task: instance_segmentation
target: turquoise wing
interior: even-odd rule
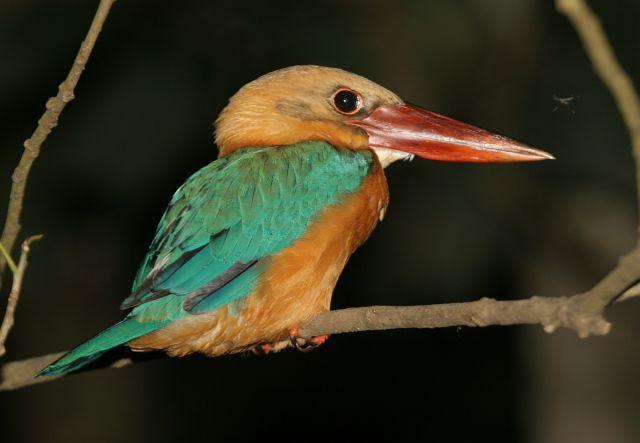
[[[293,146],[261,148],[244,148],[212,163],[195,174],[176,192],[158,227],[156,235],[135,279],[132,293],[122,304],[122,308],[134,308],[131,314],[143,321],[174,320],[188,313],[196,314],[212,310],[247,295],[265,266],[265,259],[287,247],[306,230],[318,213],[327,206],[339,203],[345,196],[357,190],[373,164],[371,152],[337,149],[324,142],[305,142]]]

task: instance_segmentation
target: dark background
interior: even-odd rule
[[[333,307],[422,304],[473,300],[485,296],[508,299],[540,294],[561,295],[584,291],[605,274],[633,244],[635,230],[634,179],[627,135],[612,98],[593,72],[573,30],[549,1],[519,0],[345,2],[243,1],[119,1],[114,7],[69,107],[32,170],[27,193],[23,235],[45,233],[46,239],[34,247],[7,359],[19,359],[65,349],[121,318],[118,310],[170,195],[187,176],[216,157],[211,124],[228,99],[243,84],[270,70],[296,64],[332,65],[367,76],[412,102],[550,150],[558,160],[533,164],[479,166],[418,161],[394,165],[387,170],[392,199],[386,219],[351,260],[335,291]],[[95,371],[0,395],[0,438],[4,442],[165,442],[195,439],[211,441],[343,441],[640,442],[640,303],[631,301],[606,312],[615,327],[609,336],[581,340],[568,330],[549,335],[534,326],[393,331],[335,336],[315,353],[290,352],[262,357],[164,359],[118,370]],[[0,194],[4,210],[12,171],[47,99],[64,78],[93,15],[97,1],[2,0],[0,6]],[[637,83],[640,66],[639,2],[632,0],[609,2],[592,0],[620,59]],[[570,107],[558,106],[552,95],[576,97]]]

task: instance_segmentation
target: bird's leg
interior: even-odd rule
[[[272,352],[271,345],[268,343],[260,343],[249,348],[248,350],[255,355],[264,355],[268,354]]]
[[[299,337],[299,328],[294,328],[291,332],[289,337],[291,343],[294,347],[300,351],[305,352],[311,351],[324,343],[329,339],[330,335],[323,335],[307,338]]]
[[[248,349],[251,352],[256,355],[264,355],[272,353],[278,352],[292,345],[290,340],[282,340],[282,341],[271,343],[266,342],[255,345]]]
[[[325,343],[330,336],[328,335],[323,335],[307,338],[299,337],[299,328],[295,328],[290,332],[289,339],[271,343],[269,342],[265,342],[254,345],[247,350],[256,355],[263,355],[278,352],[288,347],[294,347],[300,351],[307,352],[312,350]]]

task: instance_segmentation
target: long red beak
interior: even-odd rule
[[[555,158],[550,154],[505,137],[410,104],[403,103],[398,105],[383,105],[374,110],[370,115],[363,119],[346,121],[347,124],[361,128],[368,134],[370,148],[385,148],[407,152],[427,159],[460,162],[503,162],[536,161]]]

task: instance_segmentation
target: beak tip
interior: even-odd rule
[[[534,147],[518,142],[514,142],[511,140],[507,139],[508,143],[509,142],[514,144],[503,150],[506,152],[510,152],[521,158],[520,162],[521,161],[535,161],[554,160],[557,158],[552,154],[545,150]]]
[[[556,157],[550,153],[546,151],[539,149],[537,149],[539,156],[538,160],[542,161],[543,160],[556,160]]]

